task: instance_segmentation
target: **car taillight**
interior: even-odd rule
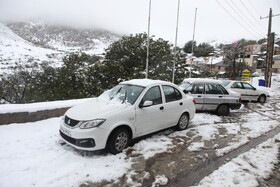
[[[193,103],[196,104],[195,98],[194,100],[193,98]]]

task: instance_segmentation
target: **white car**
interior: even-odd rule
[[[241,94],[241,99],[244,101],[257,101],[261,103],[265,103],[265,102],[268,96],[269,98],[269,93],[265,91],[258,89],[254,87],[250,84],[248,82],[242,81],[237,81],[225,80],[224,82],[223,80],[223,85],[227,88],[232,90],[233,91]]]
[[[189,94],[193,96],[195,98],[196,104],[196,110],[199,111],[210,111],[215,112],[219,115],[222,116],[226,116],[230,114],[230,109],[232,110],[236,110],[240,108],[241,106],[240,94],[226,89],[221,83],[223,82],[219,80],[200,78],[188,78],[183,81],[179,86],[184,92]]]
[[[134,80],[126,81],[119,84],[109,91],[105,92],[100,96],[86,103],[75,106],[68,110],[60,122],[60,134],[63,140],[68,144],[80,150],[96,150],[105,149],[114,154],[118,153],[128,146],[132,139],[158,131],[169,127],[176,126],[178,130],[183,130],[187,128],[190,120],[194,117],[195,109],[194,100],[192,96],[187,96],[174,84],[164,81],[145,79],[136,79]]]

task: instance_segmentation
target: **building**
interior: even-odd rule
[[[276,73],[280,73],[280,55],[274,55],[273,58],[272,68],[272,72]]]
[[[224,57],[222,56],[218,57],[209,57],[208,61],[206,61],[206,66],[210,69],[212,70],[210,71],[221,72],[223,73],[228,71],[229,67],[229,65],[224,63],[224,59],[223,61]]]
[[[248,45],[244,46],[245,57],[247,55],[255,55],[261,52],[262,45],[260,44],[255,44],[251,45]]]

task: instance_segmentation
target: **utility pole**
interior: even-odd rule
[[[275,33],[271,33],[272,21],[272,17],[277,16],[279,16],[280,14],[274,15],[272,14],[272,10],[270,7],[269,16],[267,17],[260,17],[260,19],[268,18],[269,19],[268,26],[267,44],[266,61],[265,78],[265,86],[267,87],[271,87],[272,67],[273,57],[274,44],[274,41]]]
[[[177,53],[176,55],[177,51],[177,40],[178,30],[179,16],[180,4],[180,0],[178,0],[178,3],[177,16],[176,30],[175,39],[174,54],[173,70],[172,75],[172,83],[174,83],[175,75],[175,70],[177,58]]]
[[[147,36],[148,34],[147,39],[147,47],[146,62],[146,79],[148,78],[148,74],[149,58],[149,51],[150,37],[149,39],[150,35],[150,23],[151,7],[151,0],[149,0],[149,8],[148,23],[148,31]]]
[[[191,78],[192,75],[191,74],[192,69],[191,71],[193,60],[194,46],[195,29],[196,25],[196,23],[197,9],[196,7],[195,12],[194,24],[193,31],[192,46],[191,59],[190,70],[189,77]]]

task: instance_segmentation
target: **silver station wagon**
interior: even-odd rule
[[[196,111],[209,111],[216,112],[218,115],[225,116],[229,115],[230,111],[230,109],[232,110],[239,109],[241,106],[241,96],[240,94],[227,89],[221,84],[219,80],[205,79],[186,79],[178,86],[182,89],[183,89],[186,94],[190,94],[191,95],[195,98],[196,104]]]

